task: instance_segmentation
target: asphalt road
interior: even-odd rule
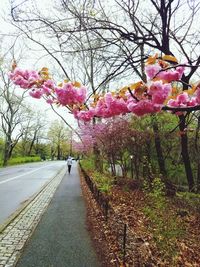
[[[101,265],[99,262],[86,227],[86,210],[84,201],[80,187],[79,175],[77,169],[77,164],[74,162],[72,166],[72,171],[70,175],[66,174],[63,179],[56,192],[47,210],[44,214],[31,239],[28,241],[21,258],[16,267],[100,267]]]
[[[41,187],[51,179],[60,171],[65,164],[66,166],[66,161],[51,161],[53,162],[48,162],[30,163],[22,165],[15,166],[3,168],[0,169],[0,224],[4,223],[7,218],[11,215],[27,200],[37,192],[39,191]]]

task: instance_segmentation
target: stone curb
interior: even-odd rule
[[[42,189],[27,202],[22,208],[17,211],[7,223],[3,225],[0,234],[0,267],[12,267],[16,266],[17,261],[19,258],[22,250],[27,240],[29,239],[40,220],[42,216],[49,204],[54,195],[55,191],[62,180],[66,171],[66,166],[60,170],[61,171],[42,187]]]

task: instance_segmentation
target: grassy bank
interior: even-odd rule
[[[37,162],[41,161],[41,158],[38,156],[35,156],[31,157],[19,157],[11,158],[8,162],[8,166],[16,165],[21,164],[33,162]],[[4,166],[3,165],[3,161],[1,159],[0,163],[0,167]]]

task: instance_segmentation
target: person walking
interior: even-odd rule
[[[68,172],[70,175],[72,164],[72,158],[69,156],[67,160]]]

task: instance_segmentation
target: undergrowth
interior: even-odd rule
[[[165,186],[163,182],[162,182],[160,178],[155,178],[152,183],[150,189],[149,185],[145,184],[144,189],[147,195],[147,203],[143,210],[144,214],[145,214],[149,221],[148,227],[148,231],[152,234],[154,242],[155,242],[159,250],[162,251],[163,256],[163,260],[169,262],[174,265],[176,261],[176,258],[178,251],[177,243],[179,239],[183,237],[185,233],[185,226],[181,223],[180,219],[171,207],[169,202],[165,195]]]
[[[91,177],[94,181],[101,192],[103,192],[107,194],[110,192],[113,185],[114,179],[110,173],[106,172],[101,173],[95,170],[94,162],[94,158],[90,157],[91,158],[88,158],[81,160],[81,165],[85,171],[89,173]]]
[[[7,165],[9,166],[14,165],[20,164],[33,162],[37,162],[41,161],[41,158],[38,156],[34,156],[32,157],[20,157],[12,158],[9,160]],[[3,161],[0,161],[0,165],[2,168],[3,162]]]

